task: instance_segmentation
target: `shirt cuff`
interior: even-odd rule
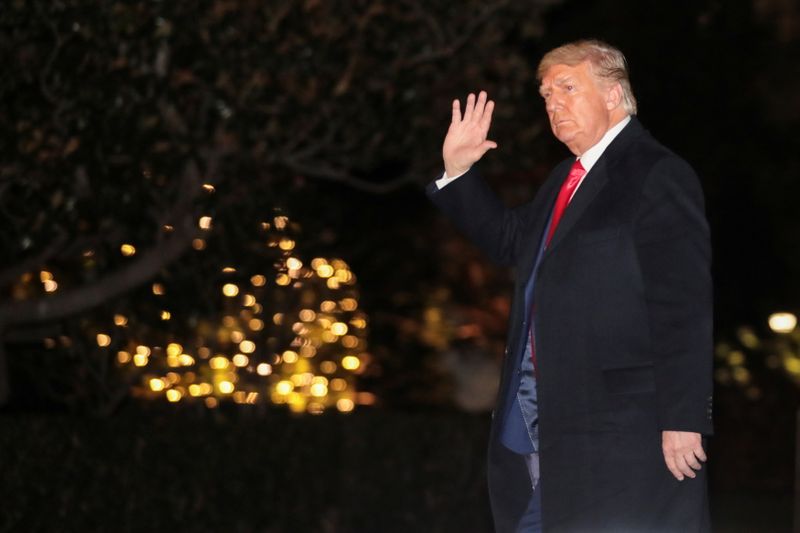
[[[440,190],[441,189],[448,184],[462,176],[467,173],[465,172],[452,177],[447,176],[446,172],[443,172],[442,177],[434,182]]]

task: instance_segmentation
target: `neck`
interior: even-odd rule
[[[630,115],[626,112],[620,108],[616,108],[612,113],[610,118],[609,125],[607,131],[611,129],[621,122],[624,119]]]
[[[567,145],[571,152],[578,157],[581,157],[583,154],[594,146],[598,144],[607,133],[616,126],[629,115],[620,109],[610,114],[608,125],[604,133],[592,143],[588,146],[582,146],[580,147]]]

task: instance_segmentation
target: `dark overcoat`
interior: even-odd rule
[[[699,180],[689,165],[654,139],[634,116],[587,174],[565,212],[538,269],[535,284],[535,333],[537,354],[542,517],[544,531],[704,531],[709,529],[705,469],[694,479],[676,480],[666,468],[661,447],[661,432],[668,429],[711,434],[712,352],[712,294],[709,232]],[[554,200],[574,158],[557,165],[531,202],[510,210],[499,201],[474,168],[440,190],[433,184],[427,189],[433,202],[496,263],[513,266],[516,279],[498,403],[494,411],[489,451],[489,488],[497,532],[514,532],[532,493],[523,457],[506,450],[498,440],[507,388],[519,386],[518,360],[523,348],[524,292]]]

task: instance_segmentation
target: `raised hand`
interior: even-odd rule
[[[487,94],[484,90],[478,94],[477,102],[474,94],[470,93],[467,98],[464,114],[462,119],[459,99],[454,100],[452,107],[452,120],[447,134],[444,141],[442,150],[446,175],[451,178],[464,173],[490,149],[497,148],[495,141],[486,140],[491,121],[494,104],[490,99],[487,103]]]

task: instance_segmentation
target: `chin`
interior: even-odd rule
[[[554,133],[556,138],[561,142],[566,145],[568,145],[575,139],[575,135],[562,133],[561,134],[557,133]]]

